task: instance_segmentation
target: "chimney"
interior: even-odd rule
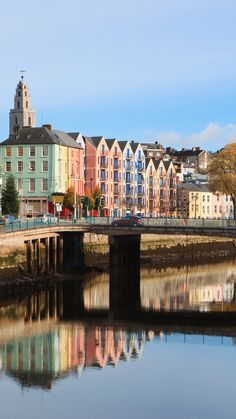
[[[50,132],[52,129],[52,125],[50,124],[43,124],[43,127],[48,129]]]

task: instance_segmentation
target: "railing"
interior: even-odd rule
[[[58,219],[57,221],[49,220],[46,222],[41,219],[36,218],[32,219],[23,219],[12,222],[13,223],[0,224],[0,233],[7,233],[28,230],[61,226],[66,226],[79,225],[83,226],[96,225],[105,225],[109,226],[115,220],[120,218],[110,217],[101,217],[87,216],[76,220],[70,219]],[[218,228],[225,229],[236,228],[236,220],[222,219],[218,220],[206,219],[190,219],[168,218],[163,218],[147,217],[143,219],[144,223],[144,227],[180,227],[184,229],[186,227],[199,229],[204,228]]]

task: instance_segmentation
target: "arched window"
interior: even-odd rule
[[[25,97],[27,97],[27,91],[25,91]]]
[[[26,108],[28,108],[28,101],[26,101]]]
[[[22,96],[21,95],[21,92],[19,90],[18,92],[18,97]]]
[[[18,100],[17,104],[18,110],[20,107],[20,102]]]

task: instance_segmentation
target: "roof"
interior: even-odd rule
[[[127,141],[118,141],[118,143],[122,151],[124,150],[126,146],[129,142]]]
[[[110,139],[105,139],[106,142],[109,149],[111,149],[113,145],[116,140],[117,139],[114,138]]]
[[[57,130],[53,130],[50,125],[43,125],[45,126],[35,128],[29,127],[25,127],[19,130],[18,135],[11,135],[7,140],[3,141],[0,145],[4,146],[7,145],[22,145],[51,144],[55,144],[67,146],[75,148],[81,148],[81,146],[74,141],[72,137],[65,133]]]
[[[210,191],[206,186],[198,185],[191,183],[183,182],[177,185],[177,187],[178,190],[186,190],[192,192],[192,191],[201,192],[207,192],[209,193]]]
[[[96,148],[98,147],[101,141],[104,137],[102,136],[97,136],[93,137],[90,137],[93,143]]]
[[[66,133],[70,136],[76,141],[79,136],[81,133],[79,132],[74,132],[70,133]]]
[[[132,151],[135,153],[140,143],[132,141],[131,140],[130,144]]]

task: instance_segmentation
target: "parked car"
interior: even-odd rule
[[[40,219],[44,222],[50,224],[54,224],[58,223],[58,217],[54,216],[54,214],[48,213],[45,213],[37,215],[37,219]]]
[[[110,224],[113,226],[134,226],[132,227],[139,226],[143,226],[144,224],[144,223],[143,219],[139,216],[128,215],[120,219],[115,220]]]
[[[6,220],[2,215],[0,218],[0,222],[1,226],[2,224],[6,224]]]
[[[5,221],[7,224],[11,224],[16,221],[16,217],[8,214],[9,215],[5,215],[3,216],[5,220]]]

